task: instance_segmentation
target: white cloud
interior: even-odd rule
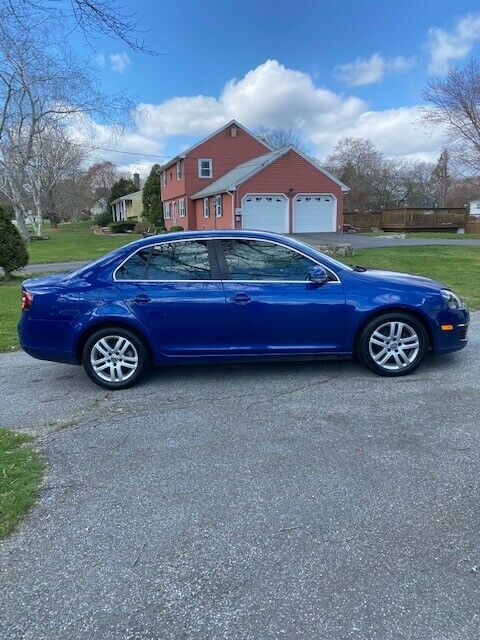
[[[72,134],[86,141],[95,140],[97,147],[114,148],[139,153],[138,157],[103,153],[123,166],[138,162],[152,163],[157,160],[141,154],[164,154],[166,145],[175,152],[183,151],[185,139],[174,137],[185,136],[200,139],[234,117],[252,130],[262,125],[272,127],[283,126],[297,129],[320,157],[327,155],[340,138],[346,136],[366,137],[372,139],[380,150],[392,157],[403,156],[430,160],[438,154],[443,142],[442,132],[438,129],[431,133],[419,124],[421,107],[417,106],[377,111],[372,111],[365,102],[357,97],[338,94],[315,84],[311,76],[301,71],[289,69],[274,60],[268,60],[239,79],[229,80],[218,97],[208,96],[175,97],[158,104],[141,104],[134,110],[132,126],[124,131],[96,123],[87,118],[77,118],[72,124]],[[397,66],[402,67],[403,61],[394,60]]]
[[[430,56],[430,60],[428,68],[429,72],[433,74],[440,74],[448,72],[451,61],[460,60],[469,54],[475,42],[480,41],[480,14],[468,14],[458,20],[451,32],[436,27],[429,29],[427,42],[425,48]]]
[[[131,64],[131,61],[127,53],[122,52],[120,53],[113,53],[109,55],[111,65],[111,69],[116,72],[123,74],[127,71]]]
[[[398,56],[391,58],[384,58],[378,52],[367,58],[358,58],[352,62],[336,66],[334,70],[335,77],[340,81],[350,86],[360,86],[372,84],[381,81],[386,72],[399,73],[410,70],[415,65],[416,61],[414,56],[410,57]]]
[[[101,53],[98,53],[94,55],[94,60],[95,62],[98,67],[102,68],[105,66],[106,60],[105,55]]]

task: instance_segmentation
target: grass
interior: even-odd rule
[[[462,297],[471,309],[480,309],[480,247],[460,246],[413,246],[407,247],[378,248],[370,249],[355,249],[354,254],[354,263],[370,267],[407,272],[430,277],[444,283],[449,286]]]
[[[440,240],[443,239],[466,240],[473,239],[477,240],[480,239],[480,233],[458,234],[454,232],[434,232],[420,231],[418,232],[407,232],[406,235],[407,239],[436,239]],[[380,231],[378,232],[362,232],[361,235],[376,237],[386,237],[406,233],[402,231],[392,233],[394,232],[384,232]]]
[[[21,293],[20,282],[25,278],[19,277],[15,277],[8,281],[0,277],[0,351],[10,351],[18,348],[17,323],[20,315],[21,305]]]
[[[42,241],[34,241],[29,244],[28,251],[30,264],[89,260],[94,259],[114,249],[124,245],[140,237],[134,234],[104,235],[94,235],[91,229],[92,221],[83,221],[82,222],[62,223],[58,229],[51,229],[49,225],[45,224],[44,233],[51,239]]]
[[[35,502],[44,471],[45,465],[39,453],[28,444],[32,439],[29,435],[15,433],[5,429],[0,429],[0,540],[9,534]]]

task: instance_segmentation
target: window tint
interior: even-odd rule
[[[205,280],[211,278],[209,259],[207,245],[206,241],[189,241],[185,242],[165,243],[154,245],[148,268],[148,279],[153,280]]]
[[[146,271],[148,262],[148,258],[150,254],[150,247],[136,253],[118,269],[115,276],[117,280],[144,280],[147,278]]]
[[[311,260],[286,247],[272,243],[254,240],[222,240],[227,266],[232,280],[294,281],[305,281],[310,268],[316,264]]]

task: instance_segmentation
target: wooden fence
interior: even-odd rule
[[[468,213],[462,208],[440,209],[410,209],[389,209],[379,212],[357,213],[346,213],[344,219],[346,224],[350,224],[360,229],[369,229],[376,228],[388,231],[423,230],[450,230],[467,227]]]

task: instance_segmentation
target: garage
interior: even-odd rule
[[[283,194],[248,194],[243,197],[242,204],[242,228],[247,229],[268,231],[278,233],[288,233],[288,198]]]
[[[294,198],[293,207],[293,233],[316,232],[331,232],[336,231],[337,209],[337,202],[335,197],[330,194],[299,194]]]

